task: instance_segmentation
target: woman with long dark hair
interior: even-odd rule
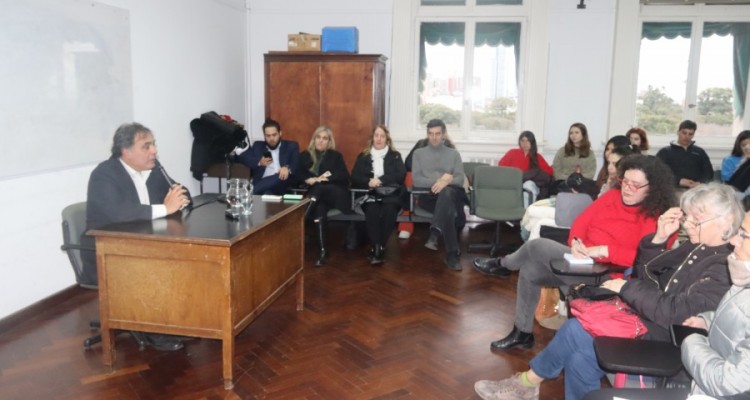
[[[519,148],[510,149],[499,161],[497,165],[517,168],[524,172],[524,188],[533,193],[533,199],[531,199],[531,204],[535,201],[537,196],[542,192],[546,194],[546,187],[549,183],[553,174],[553,170],[548,164],[542,155],[538,154],[535,136],[532,131],[524,131],[519,135],[518,142]]]
[[[609,155],[615,147],[625,146],[631,143],[626,136],[622,135],[617,135],[610,138],[606,143],[604,152],[603,157],[603,164],[597,176],[596,181],[596,185],[598,189],[601,189],[602,185],[606,183],[609,175],[607,168]]]
[[[750,166],[747,162],[750,158],[750,130],[746,130],[739,133],[736,138],[731,154],[723,160],[721,168],[721,180],[736,188],[738,198],[743,198],[750,194]]]
[[[568,138],[565,145],[558,150],[554,158],[552,167],[555,180],[562,181],[566,180],[571,174],[579,170],[584,177],[593,180],[596,172],[596,162],[590,143],[586,126],[582,123],[575,123],[570,126],[568,134]]]

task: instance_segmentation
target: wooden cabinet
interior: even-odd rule
[[[265,115],[280,122],[284,139],[298,141],[301,150],[306,149],[314,131],[319,125],[327,125],[332,129],[337,149],[343,154],[350,171],[357,156],[364,147],[375,125],[384,123],[385,113],[385,56],[375,55],[312,53],[300,54],[282,52],[264,54],[265,76]]]

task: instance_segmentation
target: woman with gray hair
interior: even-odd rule
[[[727,268],[727,257],[731,252],[729,241],[737,232],[744,216],[743,210],[731,187],[717,183],[708,183],[689,190],[682,195],[679,208],[670,208],[659,217],[656,232],[645,236],[641,241],[632,280],[614,279],[604,282],[601,286],[614,292],[637,313],[648,329],[645,339],[670,341],[669,329],[672,324],[679,324],[692,315],[715,309],[730,286]],[[546,379],[554,379],[565,369],[565,399],[582,399],[587,392],[599,388],[604,371],[599,367],[593,344],[593,338],[576,319],[568,319],[545,349],[530,361],[530,370],[500,381],[477,381],[474,389],[484,399],[538,399],[539,385]],[[690,240],[676,248],[667,250],[668,239],[677,232],[681,224]]]

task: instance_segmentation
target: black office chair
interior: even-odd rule
[[[90,251],[95,253],[95,247],[82,244],[80,239],[86,228],[86,202],[74,203],[64,208],[62,212],[62,220],[63,242],[61,249],[67,253],[76,278],[77,285],[87,289],[98,290],[96,283],[85,273],[82,252]],[[85,339],[83,343],[85,349],[88,350],[95,344],[101,342],[101,336],[99,333]],[[145,349],[146,343],[144,338],[139,334],[135,332],[130,332],[132,337],[136,340],[141,350]],[[91,330],[100,329],[100,324],[98,320],[94,320],[89,323]]]

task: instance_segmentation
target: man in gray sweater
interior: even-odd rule
[[[446,263],[452,270],[461,270],[459,255],[458,234],[465,224],[464,205],[468,202],[463,185],[465,177],[461,155],[455,150],[444,145],[447,133],[445,123],[438,119],[428,121],[427,128],[428,145],[414,151],[412,163],[412,172],[413,184],[415,188],[428,190],[432,193],[419,196],[418,203],[420,207],[433,213],[430,229],[430,235],[424,246],[432,250],[438,250],[438,238],[442,235],[446,251]]]

